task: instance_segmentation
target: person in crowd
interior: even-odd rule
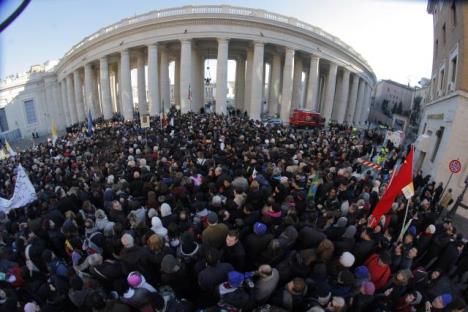
[[[0,161],[0,197],[10,199],[15,192],[17,164],[22,163],[38,198],[23,207],[0,211],[0,311],[242,311],[399,311],[464,311],[468,297],[468,253],[463,235],[450,218],[439,219],[440,209],[449,209],[455,195],[450,188],[443,193],[443,184],[420,171],[414,176],[415,195],[408,201],[401,193],[377,226],[370,227],[370,216],[382,197],[390,179],[389,170],[403,161],[405,146],[380,146],[384,140],[379,131],[354,128],[332,122],[327,127],[302,131],[283,125],[272,125],[249,119],[248,114],[239,111],[229,115],[182,113],[173,107],[166,118],[151,117],[151,128],[142,129],[137,122],[125,122],[119,115],[108,121],[94,120],[94,134],[82,133],[82,124],[76,124],[53,144],[51,140]],[[359,159],[369,159],[376,154],[384,170],[375,171],[363,166]],[[407,203],[410,226],[402,227]]]

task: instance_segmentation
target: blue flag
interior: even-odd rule
[[[87,128],[88,136],[91,136],[93,133],[93,123],[91,111],[89,109],[87,124]]]

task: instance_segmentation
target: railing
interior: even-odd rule
[[[169,17],[178,16],[202,14],[211,14],[222,15],[224,14],[238,16],[246,16],[260,18],[290,25],[312,32],[333,42],[352,52],[358,59],[370,68],[366,60],[350,46],[342,41],[338,38],[328,33],[317,27],[293,18],[263,10],[240,7],[236,7],[227,5],[208,5],[206,6],[186,6],[182,7],[165,9],[157,11],[153,11],[140,15],[131,18],[127,18],[109,26],[102,28],[95,33],[85,38],[80,42],[72,47],[65,55],[66,57],[73,53],[83,45],[117,29],[130,25],[156,19],[160,19]]]

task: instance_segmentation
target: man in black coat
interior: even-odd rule
[[[239,240],[239,232],[236,230],[230,230],[226,238],[226,244],[223,248],[223,258],[222,256],[223,261],[227,262],[232,264],[237,271],[243,272],[244,268],[245,258],[245,250],[242,244]]]
[[[360,240],[356,242],[356,243],[353,249],[352,253],[355,257],[355,263],[358,265],[362,264],[372,252],[375,246],[375,241],[374,241],[372,236],[373,236],[372,230],[369,228],[365,228],[361,233]]]

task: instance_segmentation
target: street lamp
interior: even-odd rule
[[[464,182],[465,186],[463,190],[459,196],[457,198],[451,210],[448,215],[452,218],[455,214],[458,208],[458,206],[460,206],[466,209],[468,209],[468,206],[462,203],[462,201],[466,192],[468,188],[468,177],[467,175]]]

